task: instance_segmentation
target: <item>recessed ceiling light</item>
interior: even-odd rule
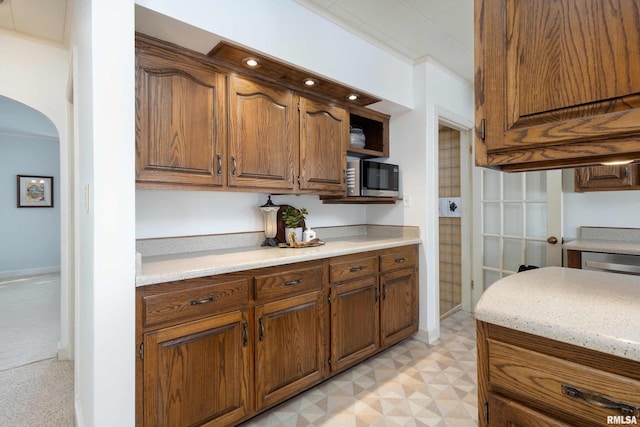
[[[303,81],[306,86],[313,86],[317,84],[318,83],[315,79],[309,78],[308,78]]]
[[[351,101],[354,101],[358,99],[360,97],[356,94],[351,94],[347,96],[347,99]]]
[[[261,64],[259,60],[255,58],[251,57],[247,57],[249,58],[244,58],[243,61],[248,67],[255,68],[259,67]]]

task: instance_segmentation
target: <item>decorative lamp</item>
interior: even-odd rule
[[[264,230],[266,239],[262,244],[262,246],[266,246],[277,247],[278,243],[276,239],[277,231],[277,213],[280,207],[272,203],[270,195],[269,194],[268,200],[265,204],[260,207],[260,211],[262,212],[264,221]]]

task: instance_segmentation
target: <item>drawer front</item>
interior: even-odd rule
[[[633,416],[640,417],[640,381],[588,367],[561,359],[501,342],[488,339],[490,391],[509,395],[542,408],[557,408],[564,418],[573,422],[583,419],[583,425],[607,425],[608,416]]]
[[[322,290],[324,281],[323,266],[322,262],[317,264],[293,270],[289,269],[278,268],[276,272],[270,274],[255,276],[255,298],[257,302],[262,302],[284,297],[296,295],[312,291]]]
[[[145,296],[142,301],[143,311],[143,327],[148,327],[178,321],[188,321],[238,309],[248,307],[249,297],[249,287],[247,279],[238,279],[226,282],[201,286],[194,285],[194,287],[177,291]],[[198,279],[197,283],[201,284],[202,279]]]
[[[404,268],[415,267],[417,255],[415,247],[413,247],[388,253],[380,256],[380,271],[383,272],[391,271]]]
[[[330,260],[330,283],[337,283],[363,277],[375,275],[378,273],[378,256],[356,257],[347,256]]]

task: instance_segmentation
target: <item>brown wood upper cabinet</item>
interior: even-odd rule
[[[294,92],[261,84],[236,76],[230,76],[229,93],[229,187],[248,187],[270,189],[292,190],[295,186],[294,166],[297,162],[298,154],[298,113]]]
[[[300,97],[299,105],[300,115],[300,157],[299,184],[300,190],[312,191],[319,194],[333,193],[346,194],[346,153],[349,137],[349,114],[344,108],[330,105],[326,103]]]
[[[346,195],[346,153],[349,137],[349,112],[343,106],[304,95],[286,87],[235,74],[206,57],[179,47],[137,34],[136,47],[136,182],[138,187],[176,189],[246,191],[332,195]]]
[[[346,163],[346,149],[349,132],[349,117],[346,109],[303,97],[288,89],[272,86],[236,76],[230,76],[229,105],[229,186],[273,190],[284,192],[302,192],[318,194],[344,193],[346,189],[345,173]]]
[[[629,164],[627,165],[616,165],[598,166],[583,168],[577,168],[574,173],[575,177],[575,192],[601,191],[630,190],[635,190],[640,189],[640,166],[637,164]]]
[[[598,164],[606,160],[640,159],[640,16],[640,0],[615,0],[604,2],[596,0],[475,0],[475,21],[476,161],[478,165],[508,170],[532,170]]]
[[[169,55],[160,50],[151,48],[144,50],[136,48],[136,182],[139,187],[177,188],[192,187],[204,189],[214,189],[225,184],[222,161],[225,157],[226,141],[226,126],[223,120],[226,94],[225,77],[211,68],[180,54]]]

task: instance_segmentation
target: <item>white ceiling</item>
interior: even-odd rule
[[[71,0],[0,0],[0,27],[7,30],[18,33],[25,36],[59,44],[65,44],[68,40],[68,27],[67,17],[70,12],[71,6]]]
[[[383,49],[408,62],[415,63],[430,57],[469,81],[473,81],[474,8],[472,0],[293,0]]]

